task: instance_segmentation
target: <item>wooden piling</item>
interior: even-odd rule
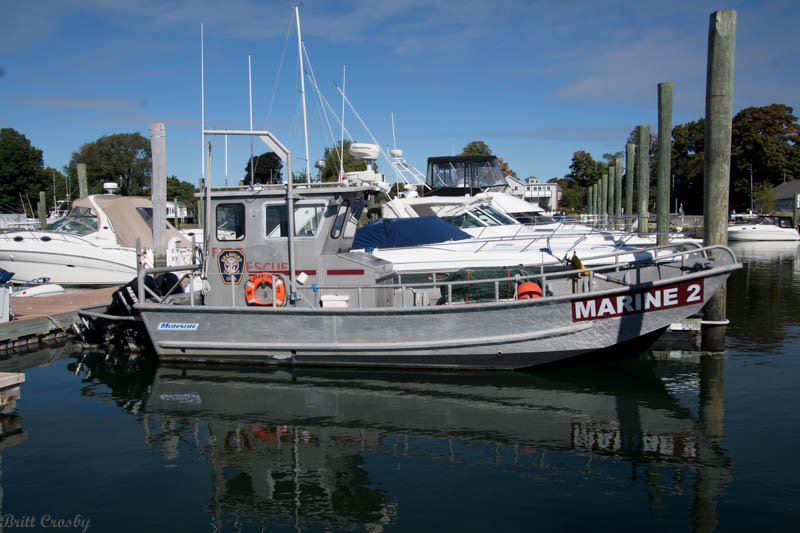
[[[46,208],[46,197],[44,192],[40,190],[39,195],[39,200],[37,206],[38,213],[38,217],[40,222],[40,228],[44,229],[46,226],[47,213]]]
[[[620,221],[622,214],[622,162],[621,157],[617,156],[615,159],[615,179],[616,183],[615,188],[615,206],[614,211],[615,221]],[[615,228],[618,228],[618,222],[615,222]]]
[[[704,245],[727,244],[731,142],[732,126],[734,58],[737,14],[735,10],[722,10],[711,13],[709,26],[705,126],[704,177]],[[704,322],[724,324],[726,320],[726,284],[723,285],[704,307]],[[704,348],[715,351],[724,349],[725,328],[706,324],[703,331],[702,340]]]
[[[152,166],[151,187],[153,214],[153,258],[155,267],[162,267],[166,266],[166,167],[165,140],[165,128],[163,123],[151,122],[150,127],[150,134],[152,158]]]
[[[793,225],[796,229],[800,224],[800,219],[798,213],[800,210],[800,193],[794,195],[793,210]]]
[[[634,168],[635,148],[635,144],[631,143],[626,143],[626,160],[625,183],[625,208],[624,212],[627,217],[631,217],[633,213],[633,200]]]
[[[609,165],[608,186],[608,200],[607,207],[606,211],[609,219],[613,220],[614,216],[615,194],[615,170],[613,165]]]
[[[656,195],[656,230],[658,234],[657,244],[664,244],[668,243],[669,221],[670,189],[672,130],[672,113],[674,84],[670,82],[663,82],[658,84],[658,149],[656,173],[657,182]]]
[[[643,233],[648,231],[648,218],[649,214],[648,210],[649,196],[649,159],[650,137],[650,125],[639,125],[638,130],[637,157],[636,164],[637,198],[638,232]]]
[[[605,221],[606,220],[608,200],[608,174],[604,173],[601,178],[600,193],[600,210],[599,214],[601,220]]]
[[[79,197],[82,198],[88,196],[88,189],[86,169],[86,163],[77,163],[77,172],[79,187]]]
[[[592,214],[593,199],[593,187],[590,185],[587,189],[587,212],[588,214]]]

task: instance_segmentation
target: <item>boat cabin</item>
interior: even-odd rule
[[[504,190],[507,185],[497,157],[493,155],[468,155],[464,156],[454,156],[432,157],[428,158],[426,180],[429,190],[425,195],[452,196],[472,195],[489,189]]]
[[[271,305],[276,295],[279,305],[288,305],[288,295],[280,293],[276,286],[281,283],[287,292],[291,273],[288,242],[289,226],[285,184],[236,189],[213,190],[210,200],[211,229],[206,237],[208,256],[206,261],[208,289],[204,304],[230,306]],[[296,186],[294,206],[294,273],[300,285],[312,288],[317,304],[335,306],[353,305],[361,297],[361,305],[380,306],[376,291],[360,291],[355,287],[391,282],[393,271],[391,264],[363,252],[350,252],[356,229],[368,196],[376,190],[367,186],[345,186],[335,183]],[[338,287],[334,294],[317,294],[317,287]],[[256,287],[248,289],[248,283]]]

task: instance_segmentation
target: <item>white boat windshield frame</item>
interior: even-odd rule
[[[79,206],[74,206],[66,216],[46,226],[45,231],[67,234],[78,236],[84,236],[99,230],[99,221],[97,216],[89,207]]]

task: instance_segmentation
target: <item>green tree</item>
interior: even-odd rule
[[[166,177],[166,192],[168,201],[176,200],[180,203],[186,205],[188,213],[192,216],[197,216],[197,203],[194,195],[197,189],[192,183],[181,181],[175,175]]]
[[[96,141],[83,144],[78,151],[73,152],[71,159],[65,170],[68,174],[72,183],[77,184],[77,163],[86,163],[88,192],[93,194],[102,192],[102,182],[118,182],[122,195],[141,195],[145,189],[149,187],[152,169],[150,141],[138,133],[119,133],[100,137]]]
[[[766,182],[762,182],[754,187],[754,203],[758,204],[760,213],[773,213],[775,208],[775,196],[773,184]]]
[[[671,194],[672,198],[677,199],[679,204],[684,206],[684,212],[688,214],[702,214],[704,209],[703,200],[704,158],[704,142],[705,124],[703,118],[696,121],[674,126],[672,132],[671,172],[672,181]]]
[[[769,106],[744,108],[734,117],[732,127],[731,177],[731,204],[733,208],[742,209],[750,207],[751,195],[751,180],[754,188],[760,184],[778,185],[784,181],[784,173],[789,180],[800,176],[800,169],[797,165],[800,160],[798,153],[800,141],[800,126],[797,122],[797,117],[793,115],[793,107],[781,104],[773,104]]]
[[[463,149],[460,155],[493,155],[488,145],[484,141],[476,140],[467,144]]]
[[[578,187],[584,189],[590,186],[599,180],[604,172],[608,173],[607,166],[600,162],[595,161],[589,152],[580,150],[573,153],[573,155],[570,166],[570,172],[563,177],[568,180]]]
[[[340,163],[340,154],[344,153],[343,166],[344,173],[350,172],[366,170],[366,162],[355,158],[349,151],[352,141],[345,140],[343,151],[341,141],[334,147],[326,147],[324,153],[325,166],[321,171],[321,180],[324,182],[334,182],[339,179]],[[374,166],[377,172],[377,165]]]
[[[281,172],[283,165],[282,161],[278,155],[270,151],[253,157],[252,161],[249,161],[245,168],[245,175],[243,179],[244,183],[249,184],[250,179],[251,165],[254,169],[254,173],[253,177],[254,183],[263,184],[279,183],[283,180]]]
[[[583,209],[586,201],[586,188],[579,185],[573,180],[569,178],[557,179],[558,187],[561,192],[561,197],[558,203],[559,209],[566,211],[577,211]]]
[[[10,209],[20,210],[20,194],[23,198],[30,197],[32,202],[38,202],[38,191],[46,191],[50,189],[47,176],[43,171],[43,155],[42,150],[35,148],[24,135],[11,128],[2,128],[0,132],[0,203],[7,204]]]

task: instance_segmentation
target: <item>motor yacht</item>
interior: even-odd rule
[[[48,278],[50,282],[64,286],[79,286],[98,287],[124,284],[136,275],[138,265],[152,265],[152,204],[148,198],[103,194],[89,196],[75,200],[69,213],[41,230],[14,231],[0,234],[0,268],[16,272],[15,280],[22,283],[41,278]],[[167,233],[168,245],[166,262],[172,266],[191,263],[192,242],[168,224]],[[140,244],[138,257],[136,243],[138,237]]]

